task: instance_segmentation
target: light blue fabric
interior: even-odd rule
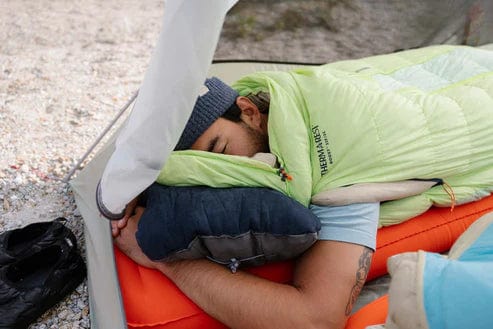
[[[493,296],[493,223],[480,236],[461,256],[458,260],[451,260],[437,254],[426,253],[423,281],[424,303],[429,329],[462,329],[466,328],[485,329],[493,328],[492,304]]]
[[[464,261],[475,261],[477,260],[485,262],[493,262],[493,224],[490,224],[486,230],[481,234],[467,250],[465,250],[459,258],[459,260]]]
[[[493,57],[490,53],[477,49],[459,48],[448,53],[443,54],[423,63],[418,64],[402,68],[390,74],[378,74],[373,77],[385,91],[392,91],[404,88],[411,87],[424,91],[434,91],[464,80],[473,75],[487,74],[493,70]],[[474,57],[470,56],[474,53]]]
[[[375,250],[376,246],[376,237],[379,215],[380,203],[356,203],[343,206],[324,206],[310,205],[310,209],[319,219],[321,223],[321,229],[319,233],[319,240],[329,240],[347,242],[362,245]]]

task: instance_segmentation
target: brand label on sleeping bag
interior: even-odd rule
[[[330,153],[329,143],[327,135],[325,131],[320,129],[318,125],[312,126],[312,134],[318,157],[320,168],[320,174],[321,176],[325,175],[328,171],[328,166],[333,163],[332,156],[331,151]]]

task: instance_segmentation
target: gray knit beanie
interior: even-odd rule
[[[221,116],[235,103],[236,99],[239,95],[237,91],[236,91],[216,77],[209,78],[211,79],[206,79],[205,84],[208,90],[206,93],[198,97],[193,109],[190,117],[174,150],[182,150],[189,149],[197,139],[199,137]]]

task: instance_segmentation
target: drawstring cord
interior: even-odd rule
[[[240,259],[234,258],[229,259],[231,260],[224,261],[218,260],[210,256],[206,256],[206,258],[216,263],[227,266],[232,273],[236,273],[242,262],[245,262],[257,259],[258,258],[265,257],[265,255],[264,254],[261,254],[257,255]]]
[[[443,181],[442,184],[443,188],[445,191],[449,196],[451,200],[451,207],[450,211],[452,212],[453,211],[456,204],[456,198],[453,190],[451,186],[447,183]]]

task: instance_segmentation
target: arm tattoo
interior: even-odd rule
[[[356,273],[356,281],[351,290],[348,302],[346,306],[345,315],[349,316],[355,302],[361,291],[366,279],[371,263],[373,252],[370,248],[365,247],[363,252],[359,259],[358,264],[358,269]]]

